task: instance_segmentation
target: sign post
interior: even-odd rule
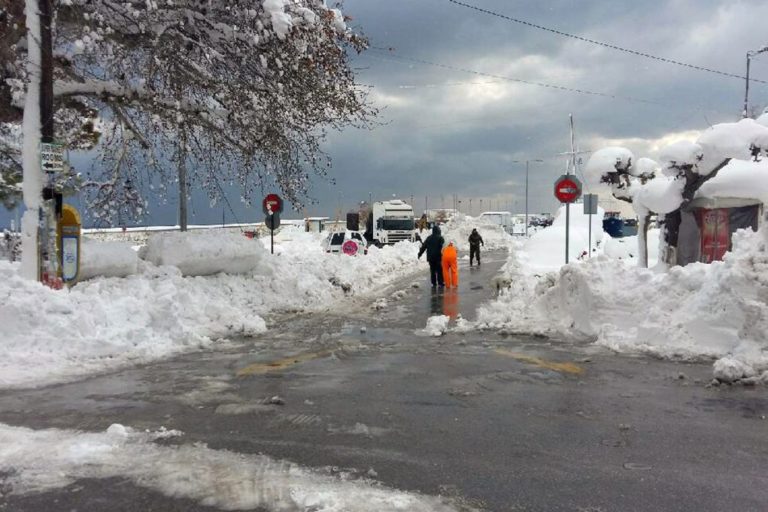
[[[46,183],[43,189],[43,206],[39,209],[38,242],[38,250],[39,274],[41,282],[54,289],[60,289],[62,286],[60,260],[60,254],[61,246],[58,237],[58,225],[62,212],[62,195],[55,190],[54,179],[56,174],[64,171],[65,161],[65,146],[59,143],[51,142],[41,142],[40,147],[41,170],[46,174]]]
[[[565,242],[565,263],[569,264],[569,235],[570,213],[570,204],[576,201],[581,196],[582,188],[581,182],[574,175],[562,175],[555,181],[554,188],[554,195],[561,203],[566,205],[566,219]]]
[[[591,243],[592,241],[592,215],[597,214],[598,202],[598,194],[585,194],[583,203],[584,207],[584,212],[588,217],[589,226],[588,229],[588,244],[589,256],[591,259],[592,249]]]
[[[274,213],[267,213],[265,220],[265,224],[270,231],[270,246],[271,254],[274,254],[274,232],[280,225],[280,214],[276,212]]]
[[[283,211],[283,201],[278,194],[272,193],[266,195],[262,203],[264,215],[266,215],[265,224],[270,230],[270,246],[271,254],[274,254],[274,230],[280,226],[280,215]]]

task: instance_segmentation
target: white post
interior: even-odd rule
[[[530,161],[526,160],[526,168],[525,191],[525,236],[527,239],[528,235],[529,213],[528,203],[529,181],[529,162]]]
[[[26,0],[27,45],[28,49],[27,64],[28,81],[25,99],[23,119],[23,141],[22,156],[23,178],[23,198],[26,209],[21,222],[21,242],[22,252],[21,275],[27,279],[38,280],[40,267],[38,242],[39,234],[40,210],[42,203],[43,178],[40,158],[41,130],[40,99],[41,77],[41,29],[38,4],[37,0]]]

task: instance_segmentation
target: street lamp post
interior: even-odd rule
[[[746,53],[746,65],[745,88],[745,94],[743,110],[743,118],[748,118],[748,105],[749,83],[750,66],[751,58],[764,52],[768,51],[768,45],[767,45],[757,50],[751,50]]]
[[[526,167],[525,182],[525,236],[528,236],[529,210],[529,205],[528,201],[529,193],[529,162],[544,162],[540,159],[532,159],[530,160],[525,160]],[[511,163],[522,163],[522,161],[515,160]]]

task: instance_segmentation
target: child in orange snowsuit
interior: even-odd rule
[[[458,287],[458,273],[457,250],[452,240],[442,251],[442,267],[444,280],[446,287]]]

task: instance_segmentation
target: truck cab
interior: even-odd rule
[[[391,245],[404,240],[415,241],[416,233],[413,207],[401,200],[394,199],[387,201],[377,201],[373,205],[366,232],[371,242],[381,245]]]

